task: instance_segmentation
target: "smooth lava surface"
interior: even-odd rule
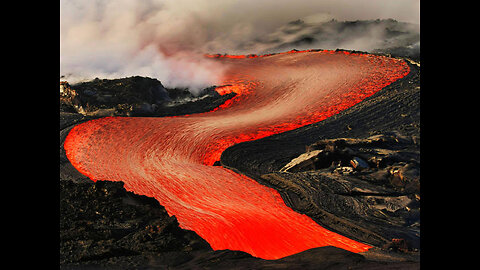
[[[212,166],[225,149],[237,143],[261,138],[320,121],[356,104],[386,86],[409,73],[409,66],[402,60],[381,56],[341,51],[291,51],[262,57],[230,56],[210,56],[212,61],[220,61],[228,69],[223,82],[225,86],[216,88],[220,94],[235,91],[237,95],[213,111],[183,116],[156,118],[108,117],[89,121],[74,127],[66,138],[64,145],[68,159],[79,171],[93,180],[124,181],[126,190],[155,198],[164,206],[170,215],[175,215],[181,227],[194,231],[208,242],[214,250],[239,250],[264,259],[277,259],[315,247],[334,246],[354,252],[363,252],[372,247],[324,229],[307,216],[298,213],[287,207],[278,192],[247,177],[219,166]]]

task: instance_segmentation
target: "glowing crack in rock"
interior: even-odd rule
[[[203,238],[216,250],[240,250],[264,259],[277,259],[315,247],[334,246],[354,252],[364,252],[372,246],[358,242],[325,229],[306,216],[298,213],[286,206],[278,192],[247,177],[218,166],[212,166],[226,148],[238,143],[258,139],[320,121],[356,104],[409,73],[409,66],[402,60],[381,56],[340,51],[312,51],[292,52],[263,56],[247,57],[209,56],[229,67],[222,87],[217,88],[218,93],[237,92],[236,96],[211,112],[174,117],[148,118],[109,117],[89,121],[75,126],[67,136],[64,146],[68,158],[79,171],[93,180],[123,181],[127,190],[155,198],[165,207],[169,214],[176,216],[182,228],[192,230]]]

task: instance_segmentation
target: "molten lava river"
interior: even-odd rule
[[[215,89],[220,93],[237,92],[236,96],[214,110],[204,113],[172,117],[150,118],[108,117],[89,121],[75,126],[67,136],[64,145],[68,159],[79,171],[93,180],[124,181],[126,189],[135,193],[156,198],[166,209],[170,215],[175,215],[181,227],[194,231],[208,242],[214,250],[239,250],[264,259],[277,259],[315,247],[334,246],[354,252],[367,251],[371,246],[345,237],[321,227],[310,218],[287,207],[278,192],[245,176],[219,166],[212,166],[226,148],[238,143],[258,139],[320,121],[356,104],[409,73],[409,66],[402,60],[381,56],[340,51],[292,51],[273,55],[247,56],[206,55],[214,60],[224,64],[227,70],[222,86]]]

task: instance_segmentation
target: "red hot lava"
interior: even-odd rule
[[[237,143],[261,138],[320,121],[356,104],[391,83],[409,73],[409,67],[404,61],[387,57],[335,51],[311,51],[299,53],[294,51],[280,54],[258,57],[211,57],[226,65],[229,71],[224,80],[224,87],[217,88],[218,93],[237,92],[236,96],[212,112],[182,116],[158,118],[140,118],[110,117],[89,121],[74,127],[67,137],[64,145],[68,159],[77,169],[95,181],[100,180],[123,181],[126,189],[136,193],[156,198],[167,210],[169,214],[176,216],[182,228],[192,230],[208,241],[214,250],[226,249],[243,251],[264,259],[277,259],[312,248],[331,245],[354,252],[367,251],[371,246],[350,239],[325,229],[306,216],[298,213],[287,207],[277,191],[262,185],[247,177],[218,166],[211,166],[225,149]]]

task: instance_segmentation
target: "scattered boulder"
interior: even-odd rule
[[[312,169],[315,169],[315,162],[319,160],[318,159],[319,155],[324,151],[322,150],[312,150],[314,151],[307,152],[294,159],[283,167],[280,171],[282,172],[295,171],[300,171]]]
[[[63,112],[76,112],[81,114],[85,114],[85,111],[82,105],[82,103],[79,94],[76,90],[72,89],[70,85],[67,81],[61,81],[60,84],[60,111]]]
[[[407,191],[407,192],[419,194],[420,192],[420,168],[417,164],[413,163],[401,163],[396,165],[388,167],[388,171],[390,175],[389,179],[391,184],[398,189]]]
[[[384,247],[384,249],[392,250],[397,251],[404,252],[408,252],[408,246],[406,241],[404,240],[406,239],[398,238],[393,238],[390,243],[386,244]]]
[[[334,172],[339,174],[346,175],[352,174],[354,170],[353,168],[348,166],[343,166],[345,167],[338,167],[334,169]]]
[[[350,159],[350,163],[355,169],[360,170],[369,168],[369,165],[365,161],[358,157],[353,157],[351,161]]]

